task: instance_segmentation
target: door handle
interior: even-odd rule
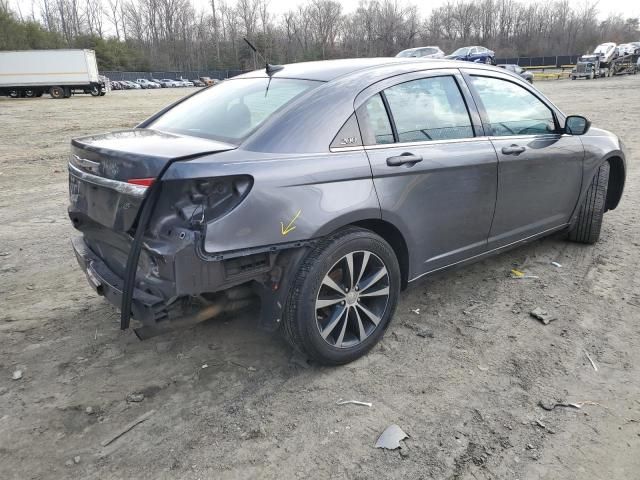
[[[522,146],[519,146],[515,144],[510,145],[512,146],[506,146],[501,149],[502,153],[506,155],[516,155],[524,152],[526,148]]]
[[[404,164],[414,164],[422,161],[424,157],[417,155],[407,152],[406,152],[398,156],[388,157],[386,161],[388,166],[400,166]]]

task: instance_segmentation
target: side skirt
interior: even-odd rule
[[[455,266],[459,266],[478,261],[487,257],[495,255],[527,243],[537,239],[568,228],[570,224],[569,223],[554,227],[536,234],[526,237],[522,239],[484,252],[436,269],[428,271],[417,276],[407,282],[409,283],[413,282],[423,277]]]

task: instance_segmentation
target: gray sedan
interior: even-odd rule
[[[275,66],[245,74],[182,99],[130,130],[73,139],[70,163],[70,219],[81,235],[71,242],[91,287],[121,309],[121,328],[129,328],[131,315],[139,324],[138,335],[143,338],[246,306],[253,299],[260,299],[260,325],[267,330],[280,329],[294,347],[322,364],[342,364],[362,356],[379,341],[391,321],[401,290],[412,282],[446,268],[485,257],[555,232],[565,232],[570,240],[589,244],[598,241],[604,213],[617,207],[622,195],[626,169],[624,147],[616,135],[594,127],[581,115],[566,116],[534,87],[500,68],[455,61],[388,58],[339,60]]]
[[[515,64],[499,64],[498,67],[503,68],[514,73],[518,75],[528,82],[533,84],[534,77],[533,73],[530,72],[519,66]]]

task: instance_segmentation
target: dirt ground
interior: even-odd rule
[[[627,189],[619,208],[606,214],[601,240],[596,246],[581,246],[550,237],[479,263],[416,282],[402,295],[396,316],[382,343],[363,359],[341,368],[302,367],[280,336],[257,331],[255,313],[213,320],[190,329],[140,342],[131,331],[120,332],[117,311],[90,289],[71,252],[70,237],[75,234],[66,215],[68,145],[71,137],[131,126],[187,92],[183,89],[114,92],[102,98],[0,100],[0,479],[136,478],[233,479],[349,478],[458,479],[631,479],[640,477],[640,171],[637,160],[640,156],[640,75],[603,80],[541,82],[538,87],[568,113],[581,113],[620,135],[629,149]],[[401,450],[389,451],[373,448],[378,436],[389,424],[398,424],[409,436]],[[142,414],[152,411],[150,418],[107,446],[101,445]],[[528,315],[537,305],[553,313],[558,319],[546,326]],[[512,279],[508,274],[514,266],[539,279]],[[372,402],[372,407],[335,404],[340,398]],[[129,394],[144,394],[142,402],[126,401]],[[545,410],[554,402],[578,404]],[[12,380],[15,370],[22,370],[22,379]]]

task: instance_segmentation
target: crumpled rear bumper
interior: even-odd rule
[[[122,302],[122,290],[124,281],[112,271],[108,267],[87,245],[82,237],[74,237],[72,241],[72,246],[78,262],[85,274],[90,285],[98,294],[103,296],[113,305],[120,309]],[[166,303],[162,298],[148,293],[136,288],[133,293],[131,312],[134,318],[147,325],[153,325],[167,316]]]

